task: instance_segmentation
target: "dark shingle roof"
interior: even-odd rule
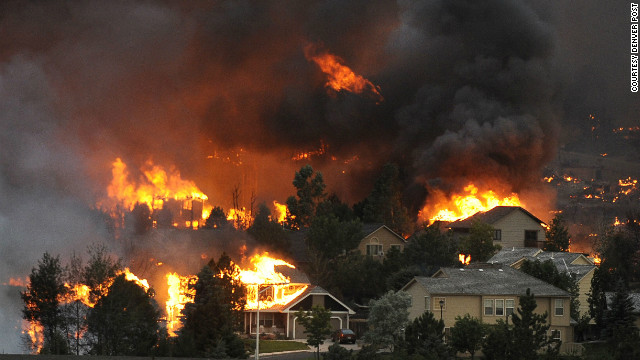
[[[509,267],[498,268],[489,266],[488,268],[442,268],[432,277],[416,277],[403,288],[404,289],[411,285],[414,281],[421,285],[431,294],[488,295],[512,295],[519,296],[525,294],[528,287],[535,296],[549,296],[570,297],[569,293],[545,282]]]
[[[640,313],[640,293],[629,293],[633,306],[634,312],[639,313]],[[610,306],[612,301],[615,294],[614,292],[606,292],[605,294],[607,305]]]
[[[501,219],[515,211],[519,210],[537,222],[543,224],[544,222],[523,208],[518,206],[497,206],[485,212],[479,212],[467,218],[455,221],[449,224],[449,227],[453,229],[460,229],[471,228],[472,224],[476,221],[492,225]]]
[[[532,258],[538,253],[543,250],[536,248],[511,248],[501,250],[488,260],[488,263],[494,263],[506,265],[511,265],[519,260],[523,258]]]

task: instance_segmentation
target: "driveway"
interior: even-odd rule
[[[274,353],[266,353],[260,355],[260,359],[271,359],[294,360],[299,360],[312,359],[314,355],[316,349],[310,347],[309,350]],[[359,350],[361,346],[361,342],[356,342],[356,344],[339,344],[348,350]],[[323,353],[328,351],[329,346],[333,345],[332,340],[328,340],[323,343],[325,344],[320,345],[320,352]],[[306,344],[306,340],[294,340],[301,342]]]

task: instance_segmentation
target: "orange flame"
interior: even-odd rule
[[[243,207],[242,209],[233,209],[235,208],[230,209],[227,215],[227,220],[232,222],[233,225],[238,229],[245,229],[249,227],[253,223],[253,219],[252,214]]]
[[[471,257],[470,255],[466,255],[466,258],[464,254],[459,254],[459,261],[464,265],[469,265],[470,261],[471,261]]]
[[[384,100],[379,91],[379,87],[375,85],[363,77],[354,73],[350,68],[342,64],[344,61],[340,58],[326,52],[318,54],[317,47],[311,44],[304,48],[306,58],[315,62],[320,67],[321,71],[327,75],[327,80],[326,87],[332,89],[337,92],[344,90],[354,93],[361,94],[366,91],[379,102]]]
[[[431,223],[438,221],[454,221],[471,216],[480,211],[487,211],[497,206],[523,206],[517,194],[513,193],[511,195],[502,197],[497,195],[494,191],[490,190],[479,192],[478,188],[472,183],[471,183],[464,188],[465,194],[455,194],[448,198],[441,192],[436,191],[434,196],[439,199],[434,206],[425,207],[420,213],[420,217],[424,219],[429,219]]]
[[[68,290],[66,296],[59,299],[60,302],[65,303],[71,303],[78,301],[89,307],[95,307],[95,302],[91,300],[90,293],[91,289],[85,284],[76,284],[73,286],[67,283],[63,284]],[[135,282],[139,286],[143,287],[148,292],[150,288],[147,280],[138,278],[135,274],[131,273],[129,269],[126,267],[123,271],[119,271],[116,275],[117,276],[124,274],[126,280]],[[110,287],[113,282],[112,278],[108,283],[103,285],[106,288]]]
[[[114,213],[119,207],[131,211],[137,203],[146,204],[152,211],[162,209],[166,200],[173,200],[187,202],[190,210],[194,201],[201,201],[203,209],[200,218],[206,219],[211,210],[211,206],[204,203],[208,198],[192,181],[184,180],[180,177],[179,171],[175,170],[168,172],[148,161],[142,170],[144,177],[138,182],[131,182],[127,166],[119,157],[112,164],[112,180],[107,189],[108,198],[98,203],[98,207]]]
[[[194,284],[197,280],[197,276],[181,276],[176,273],[168,273],[166,276],[167,279],[169,299],[166,301],[165,306],[167,314],[167,330],[169,335],[173,337],[177,335],[176,331],[180,329],[182,325],[180,319],[180,313],[184,308],[186,303],[193,301],[194,291],[189,288],[189,284]]]
[[[591,257],[593,261],[594,264],[596,265],[600,265],[601,263],[601,259],[598,255],[592,254]]]
[[[306,290],[309,285],[303,284],[292,284],[288,277],[276,271],[275,266],[284,266],[294,269],[296,267],[283,260],[273,258],[267,253],[254,255],[250,260],[251,269],[242,269],[235,263],[237,278],[246,286],[247,297],[246,309],[258,309],[258,289],[262,292],[260,296],[260,308],[264,309],[279,305],[287,304]],[[167,329],[172,337],[182,325],[180,319],[180,312],[188,302],[192,302],[195,294],[189,288],[189,284],[194,284],[197,280],[197,276],[181,276],[176,273],[170,273],[166,275],[168,287],[169,299],[165,303],[167,315]]]
[[[286,205],[278,203],[277,201],[273,201],[273,202],[275,209],[275,217],[277,222],[281,224],[285,222],[288,211],[288,209]]]
[[[37,323],[33,323],[25,320],[23,320],[22,325],[23,330],[22,331],[23,334],[28,334],[30,340],[32,345],[33,353],[39,353],[43,347],[44,343],[44,327]]]

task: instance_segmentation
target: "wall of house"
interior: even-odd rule
[[[504,250],[513,247],[520,248],[525,246],[525,230],[534,230],[538,231],[538,242],[540,243],[544,241],[545,237],[545,232],[543,226],[521,211],[512,211],[511,213],[493,224],[494,229],[501,230],[501,241],[494,241],[494,244],[500,244]]]
[[[580,303],[579,310],[581,315],[588,314],[589,312],[588,294],[591,289],[591,283],[593,276],[595,269],[586,274],[583,278],[578,281],[579,294],[578,299]]]
[[[484,315],[484,299],[492,299],[490,300],[500,299],[505,300],[510,299],[514,299],[514,312],[516,312],[519,304],[519,297],[512,295],[458,295],[434,294],[428,293],[425,288],[417,283],[413,283],[410,287],[404,290],[410,295],[412,300],[409,310],[409,320],[411,321],[420,316],[424,313],[426,309],[425,299],[428,295],[429,305],[428,303],[429,311],[433,312],[435,318],[440,320],[440,314],[439,299],[444,297],[445,305],[442,311],[442,318],[445,324],[445,328],[453,327],[458,316],[463,316],[466,314],[479,319],[484,323],[490,324],[494,324],[500,319],[507,322],[506,311],[506,307],[503,315],[495,315],[495,304],[493,310],[493,315]],[[539,314],[548,313],[547,322],[551,325],[550,330],[560,330],[560,334],[563,342],[573,342],[573,333],[570,323],[570,310],[569,298],[564,298],[564,315],[555,317],[554,312],[555,308],[554,297],[536,297],[537,306],[535,312]],[[509,322],[513,321],[509,318]]]
[[[368,235],[363,238],[358,247],[361,254],[366,255],[367,253],[367,245],[372,244],[382,244],[382,251],[385,253],[389,251],[392,245],[399,246],[402,251],[404,248],[405,241],[399,237],[395,234],[384,227],[382,227]],[[381,259],[384,257],[382,256],[375,256]]]

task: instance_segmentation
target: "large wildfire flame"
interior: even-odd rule
[[[148,161],[142,171],[145,177],[136,181],[131,181],[127,165],[118,157],[112,164],[112,180],[107,189],[108,198],[98,203],[98,207],[114,214],[118,213],[118,209],[132,210],[136,204],[145,204],[153,211],[162,209],[166,201],[171,200],[191,202],[198,201],[202,203],[202,213],[196,218],[184,226],[197,228],[201,219],[206,219],[211,211],[211,206],[204,202],[209,198],[191,181],[183,180],[177,170],[168,172]]]
[[[492,190],[481,191],[472,183],[464,187],[464,194],[455,194],[449,197],[443,193],[436,190],[431,197],[436,205],[429,205],[422,210],[420,214],[420,218],[428,220],[432,223],[436,221],[445,221],[450,222],[469,217],[480,211],[487,211],[497,206],[523,206],[517,194],[513,193],[506,196],[499,196]]]
[[[268,253],[254,255],[250,260],[251,265],[249,269],[243,269],[235,264],[237,279],[246,285],[247,297],[246,309],[258,309],[258,289],[263,292],[260,296],[260,308],[264,309],[288,303],[305,291],[308,286],[304,284],[292,284],[290,278],[276,271],[276,266],[284,266],[294,269],[296,267],[283,260],[270,257]],[[175,336],[177,330],[181,329],[180,312],[187,303],[193,301],[193,290],[189,289],[189,284],[193,284],[197,281],[197,277],[192,275],[186,276],[181,276],[176,273],[170,273],[166,275],[168,287],[169,298],[166,302],[167,320],[167,330],[171,336]],[[264,291],[267,286],[269,290]]]
[[[342,64],[344,61],[338,57],[327,52],[319,52],[315,45],[311,44],[304,48],[306,58],[313,61],[320,67],[321,71],[327,75],[327,80],[326,87],[338,92],[344,90],[354,93],[359,94],[366,92],[379,102],[384,100],[379,91],[379,87],[375,85],[360,75],[355,74],[349,67]]]
[[[58,300],[62,303],[72,303],[78,301],[89,307],[94,307],[95,303],[91,298],[90,293],[91,289],[87,285],[79,283],[72,286],[66,282],[64,285],[68,290],[66,295]],[[130,271],[129,268],[125,268],[125,269],[116,273],[116,277],[124,273],[126,280],[135,282],[138,286],[142,287],[146,291],[150,290],[150,285],[146,279],[141,279]],[[105,284],[102,284],[102,288],[106,289],[110,287],[113,282],[114,278],[113,278]]]

